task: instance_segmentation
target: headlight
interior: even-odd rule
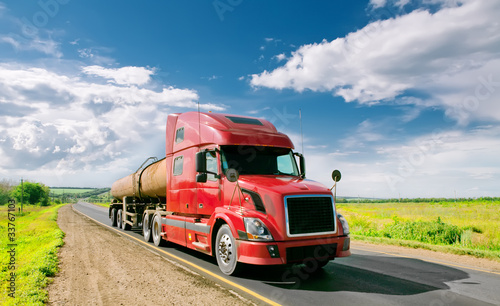
[[[341,214],[337,214],[342,226],[344,235],[349,235],[349,226],[347,221]]]
[[[273,238],[266,226],[257,218],[244,218],[245,227],[247,234],[248,239],[250,240],[261,241],[273,241]]]

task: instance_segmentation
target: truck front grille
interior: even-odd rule
[[[327,195],[326,196],[318,195],[316,196],[289,196],[285,197],[285,204],[287,228],[287,233],[289,237],[315,235],[321,234],[336,233],[336,225],[335,210],[332,197]]]

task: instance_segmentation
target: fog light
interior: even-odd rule
[[[345,251],[349,250],[350,246],[350,238],[348,237],[347,236],[344,240],[343,249],[341,250]]]
[[[278,247],[275,245],[268,245],[267,248],[269,253],[272,259],[273,258],[280,258]]]

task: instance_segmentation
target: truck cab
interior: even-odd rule
[[[223,272],[230,274],[237,270],[238,263],[269,265],[297,263],[312,260],[319,266],[334,258],[349,255],[349,238],[337,216],[334,200],[330,189],[305,177],[305,162],[302,155],[293,152],[294,146],[288,136],[279,132],[268,120],[230,115],[193,112],[169,116],[170,126],[175,125],[175,135],[167,138],[167,169],[171,159],[172,168],[166,172],[173,174],[167,189],[167,210],[194,216],[209,227],[206,237],[199,233],[187,234],[186,246],[198,249],[196,236],[208,245],[205,249],[207,253],[216,256]],[[237,173],[237,181],[228,177],[228,172]],[[223,225],[228,225],[224,228],[226,233],[217,235]],[[228,264],[224,270],[224,259]]]

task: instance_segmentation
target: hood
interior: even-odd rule
[[[239,180],[241,187],[258,193],[262,193],[266,194],[271,193],[283,195],[302,194],[331,194],[331,191],[322,184],[308,179],[301,179],[297,177],[277,175],[240,175]]]
[[[284,196],[295,195],[332,195],[331,190],[319,183],[311,180],[301,179],[297,177],[276,175],[241,175],[239,178],[239,184],[242,189],[246,189],[258,193],[262,199],[263,204],[265,208],[265,213],[261,214],[257,212],[256,216],[267,219],[269,223],[271,233],[276,241],[303,239],[303,237],[286,237],[286,216],[284,201]]]

